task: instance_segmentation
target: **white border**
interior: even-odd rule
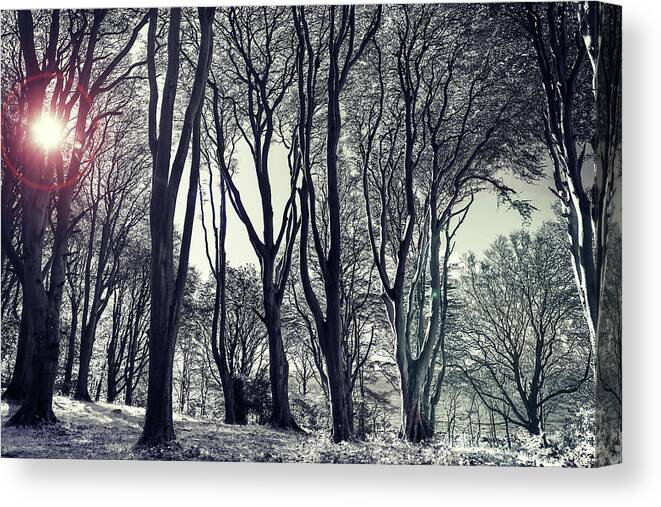
[[[659,266],[661,226],[661,172],[660,89],[661,12],[660,3],[642,0],[623,0],[624,20],[624,245],[624,465],[599,470],[509,469],[256,464],[108,462],[0,459],[0,496],[3,505],[95,506],[228,505],[327,505],[470,506],[474,505],[505,506],[595,505],[606,506],[654,505],[661,497],[660,477],[661,397],[658,372],[661,368],[661,308]],[[116,1],[25,1],[13,3],[3,2],[3,7],[34,8],[60,6],[69,7],[116,6],[245,4],[249,1]],[[289,4],[294,2],[272,0],[252,3]]]

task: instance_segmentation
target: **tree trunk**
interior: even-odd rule
[[[325,337],[320,336],[320,340],[324,349],[324,354],[328,376],[332,427],[332,437],[334,442],[339,442],[349,440],[353,437],[353,422],[351,404],[351,391],[346,378],[346,370],[340,337],[336,329],[332,331],[327,324]],[[331,334],[336,336],[331,340]]]
[[[73,398],[83,401],[91,401],[91,397],[89,393],[89,372],[93,349],[93,334],[96,328],[96,320],[93,312],[92,315],[81,337],[79,360],[79,367],[75,393]]]
[[[247,410],[245,396],[245,388],[243,379],[237,376],[232,378],[233,405],[234,415],[234,424],[245,425],[247,424]]]
[[[147,407],[143,432],[138,444],[149,446],[165,444],[175,439],[172,412],[172,383],[174,352],[178,328],[180,308],[186,281],[200,166],[200,126],[203,94],[210,64],[214,8],[198,8],[198,15],[200,26],[200,47],[193,85],[186,109],[175,157],[171,167],[170,158],[172,149],[173,115],[179,71],[181,9],[171,9],[168,33],[168,61],[160,112],[159,133],[156,132],[157,83],[154,60],[148,66],[150,89],[149,114],[149,137],[153,158],[153,171],[150,208],[151,256],[151,293],[148,388]],[[177,194],[192,135],[192,156],[184,222],[176,276],[174,268],[174,213]],[[151,9],[147,44],[149,56],[153,59],[155,52],[158,15],[157,9]]]
[[[281,329],[281,309],[276,300],[276,295],[269,276],[268,280],[264,279],[264,305],[265,313],[264,317],[267,330],[269,346],[269,367],[272,401],[272,412],[270,422],[275,427],[286,429],[300,429],[293,417],[290,410],[288,392],[288,383],[289,367],[284,348]]]
[[[425,400],[424,391],[424,386],[415,380],[416,374],[409,375],[410,381],[401,383],[402,401],[402,429],[403,435],[408,441],[416,443],[429,439],[433,436],[433,429],[429,417],[428,401]]]
[[[119,363],[115,355],[114,347],[109,349],[107,356],[107,402],[112,403],[116,400],[118,394],[118,385]]]
[[[126,381],[125,391],[124,402],[125,405],[130,406],[133,404],[133,381],[132,377],[127,376]]]
[[[228,365],[226,341],[226,318],[227,314],[226,291],[226,284],[227,266],[225,245],[227,228],[226,194],[224,176],[221,171],[220,180],[220,221],[218,235],[218,240],[215,244],[216,256],[215,270],[216,274],[213,312],[211,330],[211,342],[212,354],[218,370],[221,382],[224,400],[225,415],[223,420],[227,424],[246,424],[247,420],[242,400],[239,408],[242,414],[237,414],[237,401],[234,390],[237,379],[233,378]],[[243,395],[243,386],[241,382],[241,395]],[[217,91],[213,98],[217,101]],[[219,151],[219,157],[225,155]],[[219,121],[216,128],[220,128]],[[210,192],[214,191],[210,187]]]
[[[95,394],[94,401],[97,402],[100,400],[104,377],[104,375],[102,374],[97,384]]]
[[[534,436],[540,435],[541,431],[540,430],[540,423],[539,419],[536,414],[535,416],[531,417],[528,425],[527,428],[531,435],[536,435]]]
[[[111,377],[110,374],[110,370],[107,383],[107,403],[114,403],[117,397],[117,382],[116,378]]]
[[[508,447],[509,450],[513,449],[512,448],[512,444],[510,431],[509,426],[509,420],[507,417],[503,417],[505,428],[506,435]]]
[[[78,324],[78,309],[76,305],[72,305],[70,330],[68,339],[67,356],[65,365],[64,378],[62,386],[62,394],[66,396],[70,395],[73,374],[73,370],[75,355],[76,336]]]
[[[174,356],[175,334],[167,327],[167,319],[161,317],[155,309],[168,307],[166,295],[162,293],[160,287],[152,286],[152,303],[151,334],[149,346],[149,366],[148,397],[145,421],[142,436],[138,444],[150,446],[163,444],[175,439],[172,414],[172,364]]]
[[[32,357],[34,349],[34,345],[29,307],[24,302],[21,312],[21,319],[17,347],[17,352],[15,365],[9,385],[2,395],[2,400],[16,401],[23,400],[27,394],[30,387]]]
[[[44,285],[42,269],[43,248],[49,195],[49,191],[25,185],[23,199],[23,220],[22,229],[24,258],[23,265],[23,300],[24,308],[29,308],[34,350],[32,357],[32,377],[29,389],[21,407],[10,419],[7,424],[12,425],[32,425],[57,422],[52,407],[53,390],[56,373],[59,348],[59,335],[58,322],[52,319],[49,297]],[[27,160],[26,167],[38,174],[47,162],[34,152]],[[41,108],[41,100],[31,100],[28,108]],[[43,98],[43,90],[37,90],[35,94],[39,99]],[[33,118],[36,114],[32,112],[28,117]]]
[[[24,272],[24,304],[30,311],[33,332],[34,352],[32,356],[32,380],[26,397],[21,407],[9,420],[7,424],[17,426],[58,422],[52,410],[53,387],[56,374],[59,348],[57,329],[53,332],[49,330],[48,305],[48,297],[43,285],[41,266],[41,237],[44,231],[43,224],[40,220],[41,212],[36,210],[36,218],[31,213],[24,215],[24,243],[25,249]]]

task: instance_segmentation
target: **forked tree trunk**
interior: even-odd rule
[[[49,299],[43,279],[42,266],[44,239],[50,191],[29,183],[24,186],[22,198],[23,286],[23,308],[29,308],[34,350],[31,359],[31,380],[29,389],[21,407],[8,421],[7,425],[31,425],[56,422],[52,407],[53,390],[59,349],[57,323],[49,319]],[[28,71],[28,76],[37,76],[39,69],[34,52],[34,36],[31,13],[19,12],[19,29],[24,42]],[[41,182],[41,174],[48,174],[52,161],[34,149],[25,149],[23,164],[27,182]],[[40,116],[47,82],[46,78],[35,80],[27,85],[27,120],[33,121]],[[61,163],[61,157],[55,157],[56,161]]]
[[[212,353],[220,378],[223,393],[225,414],[224,419],[225,424],[247,424],[247,419],[243,399],[238,399],[235,390],[238,379],[233,378],[228,363],[226,341],[227,331],[226,320],[227,312],[226,293],[227,263],[225,246],[227,227],[227,216],[226,191],[224,177],[221,170],[220,179],[220,223],[215,232],[217,239],[215,243],[215,284],[214,303],[211,330],[211,343]],[[218,113],[219,104],[218,89],[214,87],[214,118],[217,131],[221,131],[222,127]],[[225,156],[222,136],[218,136],[218,156],[220,161]],[[241,389],[240,396],[243,396],[243,383],[237,386]],[[211,210],[214,214],[213,227],[215,227],[215,210]],[[210,182],[209,193],[213,192]],[[203,214],[203,205],[201,201],[201,209]]]
[[[352,67],[360,58],[375,34],[380,23],[381,7],[377,7],[363,37],[356,41],[355,6],[341,6],[340,26],[336,26],[336,7],[332,5],[329,9],[328,54],[326,132],[326,176],[327,218],[327,246],[319,239],[315,184],[312,168],[312,133],[316,103],[315,92],[320,53],[315,54],[303,7],[292,9],[298,42],[297,49],[298,98],[299,102],[298,134],[301,156],[298,162],[303,168],[303,187],[300,192],[301,202],[302,225],[300,247],[300,272],[306,300],[314,318],[317,333],[326,366],[332,425],[332,437],[335,442],[353,439],[353,419],[351,374],[347,369],[343,347],[342,269],[341,262],[342,224],[338,170],[339,146],[342,130],[342,112],[340,97]],[[325,315],[311,281],[308,260],[308,229],[312,229],[313,243],[324,287]]]
[[[173,117],[179,71],[181,9],[170,10],[167,51],[168,61],[160,112],[159,131],[156,131],[156,110],[158,99],[155,64],[153,60],[156,49],[157,9],[150,9],[147,48],[151,61],[148,67],[150,90],[149,113],[149,140],[153,158],[153,170],[150,212],[151,247],[151,299],[148,391],[145,421],[139,445],[153,446],[168,443],[175,439],[172,411],[172,381],[174,354],[182,299],[186,282],[194,214],[195,214],[200,162],[200,128],[203,94],[211,56],[212,28],[215,8],[198,8],[200,27],[200,47],[194,81],[186,109],[174,162],[170,164],[172,147]],[[192,157],[183,230],[176,274],[174,268],[174,210],[179,186],[192,135],[193,140]]]

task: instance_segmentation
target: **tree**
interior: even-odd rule
[[[135,133],[140,133],[138,110],[128,111],[128,103],[138,98],[132,93],[126,98],[127,104],[122,108],[123,118],[115,123],[108,135],[109,149],[98,155],[90,171],[89,184],[89,193],[85,196],[89,213],[87,254],[84,269],[82,327],[80,345],[79,368],[74,398],[91,402],[88,385],[89,370],[98,323],[113,296],[122,257],[132,232],[146,217],[148,208],[147,199],[148,184],[144,177],[148,163],[148,152]]]
[[[229,61],[225,71],[227,76],[237,87],[231,101],[234,118],[242,139],[250,149],[259,193],[263,236],[258,234],[255,222],[246,209],[241,193],[227,167],[221,164],[230,200],[234,210],[245,227],[251,244],[260,263],[263,297],[263,318],[269,338],[269,366],[272,410],[271,423],[280,428],[299,428],[290,411],[288,389],[289,367],[283,343],[281,324],[281,307],[291,267],[291,257],[300,224],[297,216],[296,195],[297,172],[290,174],[290,192],[283,209],[279,229],[274,219],[273,200],[269,156],[276,131],[276,115],[293,80],[293,47],[291,33],[288,26],[288,10],[279,7],[228,8],[219,27],[227,56]]]
[[[161,100],[160,117],[157,125],[158,84],[155,59],[158,16],[157,9],[150,9],[147,52],[150,97],[149,102],[149,144],[152,155],[153,170],[150,213],[151,250],[151,289],[148,394],[145,424],[139,444],[151,446],[162,444],[175,439],[172,417],[172,371],[181,304],[185,287],[198,185],[201,142],[201,117],[203,97],[211,56],[215,8],[199,8],[200,46],[192,87],[186,105],[175,156],[171,163],[174,112],[179,76],[181,43],[180,39],[181,9],[171,9],[169,13],[167,55],[167,65]],[[192,136],[192,157],[184,223],[176,273],[174,259],[174,219],[175,205]]]
[[[147,241],[147,231],[140,228],[123,251],[122,260],[118,270],[114,293],[112,297],[112,311],[110,335],[106,347],[106,356],[107,402],[113,402],[124,392],[124,403],[130,406],[133,402],[135,390],[141,379],[148,361],[147,348],[149,323],[150,281],[149,251],[139,243]]]
[[[298,40],[297,66],[299,109],[298,136],[295,141],[300,147],[299,162],[303,170],[303,186],[301,192],[302,224],[300,246],[300,274],[306,300],[314,319],[317,335],[325,361],[330,398],[333,441],[338,442],[352,438],[353,428],[351,395],[352,389],[351,370],[347,368],[344,351],[342,271],[342,234],[338,158],[338,145],[341,137],[342,121],[340,95],[347,82],[350,70],[362,56],[379,26],[381,15],[381,7],[376,8],[362,37],[356,42],[356,15],[354,6],[344,6],[338,17],[335,6],[328,9],[328,73],[326,81],[327,100],[326,105],[326,150],[325,157],[327,218],[323,222],[328,224],[328,238],[326,242],[321,238],[312,160],[313,150],[311,145],[315,111],[317,107],[317,77],[321,48],[314,50],[303,6],[293,11]],[[323,282],[323,296],[325,304],[325,315],[310,278],[308,237],[312,231],[314,251]],[[320,32],[326,31],[322,22]]]
[[[11,170],[11,161],[17,159],[23,136],[20,128],[2,128],[2,186],[1,199],[2,213],[0,214],[2,246],[2,281],[3,335],[7,338],[6,328],[9,321],[5,312],[8,301],[12,302],[12,309],[18,322],[16,348],[11,376],[6,389],[2,394],[2,399],[19,401],[25,398],[31,382],[31,364],[34,345],[34,341],[28,307],[23,308],[22,299],[22,267],[12,255],[13,251],[20,257],[20,249],[13,246],[20,243],[20,233],[22,229],[22,182],[17,172]],[[2,37],[2,55],[12,55],[8,60],[3,62],[2,89],[5,105],[3,109],[3,127],[12,122],[16,124],[24,108],[20,101],[11,101],[12,87],[25,78],[18,26],[17,17],[8,12],[3,15],[3,22],[6,26],[8,35]],[[14,288],[17,289],[15,298],[9,297]],[[7,357],[3,345],[3,357]]]
[[[468,256],[461,282],[464,306],[455,356],[459,367],[485,406],[509,422],[537,435],[542,431],[544,408],[554,399],[576,393],[590,377],[592,350],[584,338],[587,328],[572,275],[569,259],[564,254],[565,243],[558,224],[548,223],[533,235],[524,230],[497,239],[485,253],[481,262],[474,255]]]
[[[82,302],[83,294],[83,286],[84,277],[79,276],[80,268],[88,254],[85,249],[87,245],[82,235],[74,231],[70,240],[70,250],[66,266],[67,296],[68,294],[70,315],[67,345],[67,352],[65,362],[63,380],[61,388],[62,394],[68,396],[71,392],[75,359],[77,347],[77,340],[79,313]]]
[[[246,424],[245,417],[238,417],[238,412],[245,413],[237,404],[237,400],[234,394],[234,382],[238,380],[233,378],[229,362],[227,347],[227,258],[225,249],[227,230],[227,192],[225,174],[232,170],[237,133],[236,125],[231,123],[232,116],[229,100],[221,99],[220,87],[212,72],[207,84],[212,91],[211,103],[213,118],[212,128],[204,121],[205,129],[208,138],[215,149],[211,156],[207,150],[203,151],[208,171],[208,195],[211,211],[211,223],[207,225],[205,217],[205,208],[203,198],[200,203],[201,219],[204,232],[205,250],[211,272],[215,281],[214,296],[210,343],[213,360],[218,371],[220,382],[222,386],[225,405],[225,424]],[[212,162],[218,169],[219,189],[215,188]],[[213,261],[209,246],[208,231],[209,226],[213,233]],[[216,198],[219,202],[217,208]]]
[[[51,407],[58,359],[60,332],[60,315],[65,277],[65,260],[71,228],[71,209],[78,182],[85,176],[89,163],[103,144],[103,126],[108,124],[113,113],[99,99],[131,74],[135,65],[121,66],[133,46],[140,30],[147,22],[146,15],[134,25],[134,20],[119,18],[102,9],[90,13],[81,11],[69,18],[68,37],[60,34],[60,11],[52,10],[48,26],[37,27],[48,35],[40,65],[35,42],[35,26],[31,11],[20,11],[17,19],[22,58],[25,69],[24,79],[17,85],[16,95],[22,114],[16,127],[22,136],[22,145],[7,148],[3,157],[22,181],[21,209],[22,217],[21,254],[8,241],[4,242],[7,255],[21,275],[25,308],[30,308],[33,344],[30,388],[21,407],[7,423],[15,426],[57,421]],[[32,127],[45,118],[65,126],[71,121],[75,123],[70,143],[57,146],[35,143],[43,140],[30,138]],[[47,223],[54,222],[49,258],[45,270],[43,264]],[[50,199],[54,200],[54,217],[50,216]],[[105,52],[106,58],[99,58],[99,52]],[[125,35],[117,38],[117,32]],[[106,31],[105,26],[114,28]]]
[[[10,380],[6,389],[2,394],[2,399],[13,400],[23,400],[30,386],[31,374],[31,363],[34,344],[28,307],[23,308],[21,282],[22,272],[19,265],[12,263],[13,244],[20,242],[21,220],[21,180],[7,168],[7,164],[3,162],[2,179],[2,212],[0,217],[2,229],[2,315],[3,329],[9,322],[9,315],[5,312],[9,309],[19,323],[18,328],[15,358]],[[22,73],[20,62],[14,60],[13,66],[3,65],[3,91],[6,97],[11,83],[19,80]],[[4,149],[18,145],[20,136],[16,130],[4,128],[2,142]],[[3,53],[21,54],[18,46],[8,49],[9,43],[18,37],[3,37]],[[7,356],[3,346],[3,358]],[[10,111],[3,111],[3,122],[5,113]],[[14,291],[15,297],[11,297]]]
[[[501,201],[516,208],[525,216],[531,209],[526,202],[514,198],[512,189],[506,185],[498,174],[499,169],[506,168],[516,175],[529,180],[539,176],[539,162],[530,146],[531,132],[529,123],[530,94],[520,79],[516,60],[501,41],[500,25],[465,24],[465,7],[404,6],[398,8],[402,14],[378,42],[393,49],[388,68],[377,69],[382,85],[371,93],[373,102],[364,108],[358,122],[357,151],[362,174],[371,248],[383,288],[385,305],[395,342],[395,358],[399,370],[402,401],[402,433],[408,440],[419,441],[432,436],[431,406],[432,384],[438,392],[443,372],[435,379],[435,366],[439,355],[443,358],[445,320],[447,308],[447,270],[456,232],[463,222],[477,191],[494,190]],[[485,53],[480,48],[486,46],[499,48]]]
[[[596,345],[609,241],[609,228],[616,189],[617,169],[621,152],[621,35],[619,31],[621,8],[601,5],[594,1],[584,4],[568,5],[526,6],[515,12],[525,35],[533,47],[535,54],[534,65],[543,93],[544,106],[541,117],[547,149],[553,162],[555,188],[551,189],[561,202],[571,244],[572,263],[583,306],[588,316],[592,346]],[[592,157],[594,173],[592,180],[584,177],[585,169]],[[590,144],[593,156],[586,152]]]

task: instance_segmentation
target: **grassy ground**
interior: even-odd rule
[[[241,427],[175,415],[176,444],[154,449],[139,449],[134,446],[140,435],[145,409],[101,403],[84,403],[57,396],[54,409],[60,421],[57,425],[29,428],[1,427],[1,457],[97,459],[143,459],[278,462],[413,464],[464,465],[540,465],[507,450],[450,448],[436,443],[414,445],[403,442],[394,437],[377,441],[333,444],[325,436],[276,430],[268,427],[251,425]],[[18,407],[2,403],[2,420],[6,420]]]

